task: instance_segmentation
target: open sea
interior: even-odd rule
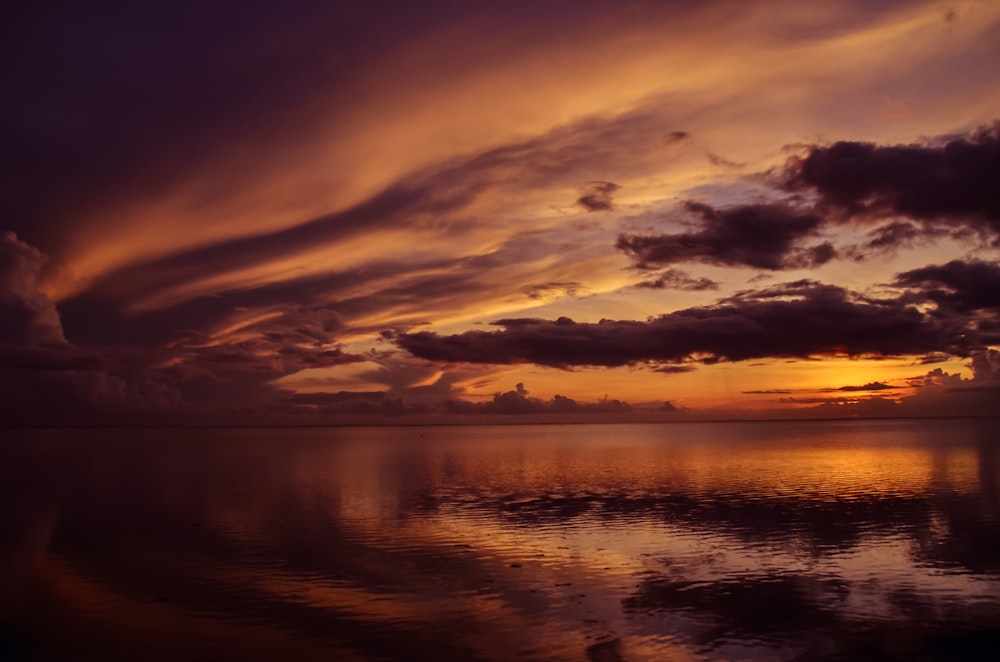
[[[1000,660],[1000,419],[502,426],[5,430],[0,445],[0,660],[854,660]]]

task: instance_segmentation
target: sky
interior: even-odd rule
[[[15,2],[0,23],[0,127],[0,414],[7,425],[386,423],[399,421],[642,420],[995,414],[1000,390],[1000,4],[989,0],[796,2],[791,0],[415,2],[228,1],[68,2]]]

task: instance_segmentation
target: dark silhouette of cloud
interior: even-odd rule
[[[683,208],[698,219],[695,230],[687,232],[653,235],[620,235],[615,247],[623,251],[641,268],[653,268],[687,262],[777,270],[817,267],[832,259],[837,254],[832,245],[826,242],[805,247],[800,242],[816,235],[824,222],[820,215],[784,204],[759,204],[727,207],[718,209],[702,203],[686,202]]]
[[[870,382],[863,385],[848,385],[833,389],[822,389],[825,391],[860,392],[867,392],[898,389],[899,387],[888,385],[882,382]]]
[[[786,186],[795,191],[812,190],[819,194],[821,207],[848,215],[880,218],[903,216],[953,227],[957,225],[1000,231],[1000,190],[996,185],[997,174],[1000,170],[1000,122],[963,136],[947,139],[937,144],[880,146],[872,143],[840,141],[828,146],[812,146],[806,155],[791,162],[786,173]]]
[[[794,193],[800,200],[715,207],[688,200],[682,208],[697,219],[691,231],[643,235],[622,234],[615,246],[627,254],[639,268],[653,268],[688,262],[763,269],[773,271],[817,267],[837,257],[849,257],[859,261],[948,237],[959,239],[977,236],[988,238],[994,247],[1000,246],[1000,189],[995,184],[1000,167],[1000,121],[962,136],[954,136],[924,144],[882,146],[871,143],[845,141],[807,147],[805,154],[791,159],[783,171],[769,178],[776,192]],[[826,241],[805,246],[806,240],[852,220],[874,225],[862,243],[838,247]],[[814,204],[804,201],[816,197]]]
[[[548,295],[556,295],[575,296],[582,288],[581,283],[573,281],[571,282],[553,282],[530,285],[522,290],[530,299],[540,299]]]
[[[613,193],[621,188],[612,182],[602,181],[589,182],[586,190],[581,197],[577,199],[577,203],[590,212],[601,211],[611,211],[613,208]]]
[[[648,361],[710,363],[768,357],[808,357],[814,355],[880,355],[923,354],[938,351],[967,356],[979,344],[962,321],[933,317],[899,301],[865,299],[838,287],[806,280],[761,290],[741,293],[712,306],[690,308],[642,321],[602,320],[596,323],[582,323],[563,317],[553,321],[538,319],[505,319],[494,322],[502,331],[473,331],[445,336],[430,332],[402,333],[395,338],[398,345],[418,357],[436,361],[505,364],[527,363],[563,367],[587,365],[613,367]]]
[[[931,265],[898,274],[894,284],[901,287],[917,288],[923,296],[932,301],[942,308],[962,312],[981,310],[1000,310],[1000,264],[993,262],[954,260],[943,265]]]
[[[893,255],[901,249],[927,245],[943,237],[961,238],[967,233],[964,228],[950,230],[943,228],[907,221],[892,221],[869,230],[863,242],[842,247],[838,252],[844,257],[848,257],[859,262],[880,256]]]
[[[654,372],[668,374],[681,374],[694,371],[696,368],[690,365],[668,365],[664,366],[658,366],[650,369]]]

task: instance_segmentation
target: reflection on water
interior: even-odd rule
[[[25,431],[7,435],[0,452],[0,659],[429,659],[433,660],[992,659],[1000,643],[1000,456],[994,421],[846,422],[320,429],[83,430]]]

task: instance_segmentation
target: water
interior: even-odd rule
[[[7,431],[0,451],[0,660],[368,660],[642,660],[993,659],[1000,645],[1000,447],[996,420],[300,429],[94,430]]]

